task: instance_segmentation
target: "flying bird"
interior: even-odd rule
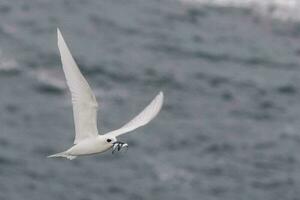
[[[73,109],[73,114],[75,126],[75,133],[74,146],[65,151],[47,157],[64,157],[71,160],[79,156],[95,154],[104,152],[112,148],[112,152],[119,151],[123,148],[129,146],[126,143],[118,141],[117,137],[134,130],[149,123],[159,112],[163,103],[163,93],[161,92],[156,96],[146,108],[130,121],[118,129],[102,135],[98,133],[97,124],[97,109],[98,105],[95,96],[86,80],[82,74],[70,52],[68,47],[59,29],[57,28],[58,46],[61,57],[62,64],[67,83],[71,93]]]

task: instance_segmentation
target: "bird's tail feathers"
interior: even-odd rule
[[[52,158],[63,157],[68,159],[71,160],[75,159],[77,156],[69,155],[71,154],[66,153],[66,151],[62,152],[48,156],[48,158]]]

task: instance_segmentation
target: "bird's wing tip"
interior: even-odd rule
[[[158,99],[159,98],[163,100],[164,96],[164,95],[163,91],[160,91],[158,95]]]
[[[61,32],[58,26],[57,29],[57,39],[59,43],[59,40],[63,39],[62,33]]]

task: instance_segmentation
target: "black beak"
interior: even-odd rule
[[[113,151],[112,149],[112,153],[113,155],[116,150],[119,151],[123,148],[126,147],[128,150],[128,144],[123,142],[117,141],[115,142],[114,142],[112,147]]]

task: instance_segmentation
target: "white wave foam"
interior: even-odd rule
[[[1,50],[0,52],[0,72],[16,72],[20,71],[20,67],[16,61],[12,59],[7,58],[2,52]]]
[[[154,167],[156,174],[160,180],[161,181],[166,182],[170,182],[182,184],[188,184],[192,182],[195,176],[193,173],[181,168],[174,167],[174,166],[159,164],[154,164]]]
[[[178,0],[181,2],[186,4],[199,5],[207,5],[224,7],[228,7],[247,8],[252,10],[262,15],[269,16],[277,19],[286,21],[288,20],[295,21],[299,21],[300,19],[300,1],[298,0]]]
[[[60,70],[55,70],[51,69],[41,68],[42,69],[37,69],[35,70],[35,74],[39,83],[39,89],[47,91],[58,92],[64,92],[66,89],[66,85],[64,80],[63,75]]]

